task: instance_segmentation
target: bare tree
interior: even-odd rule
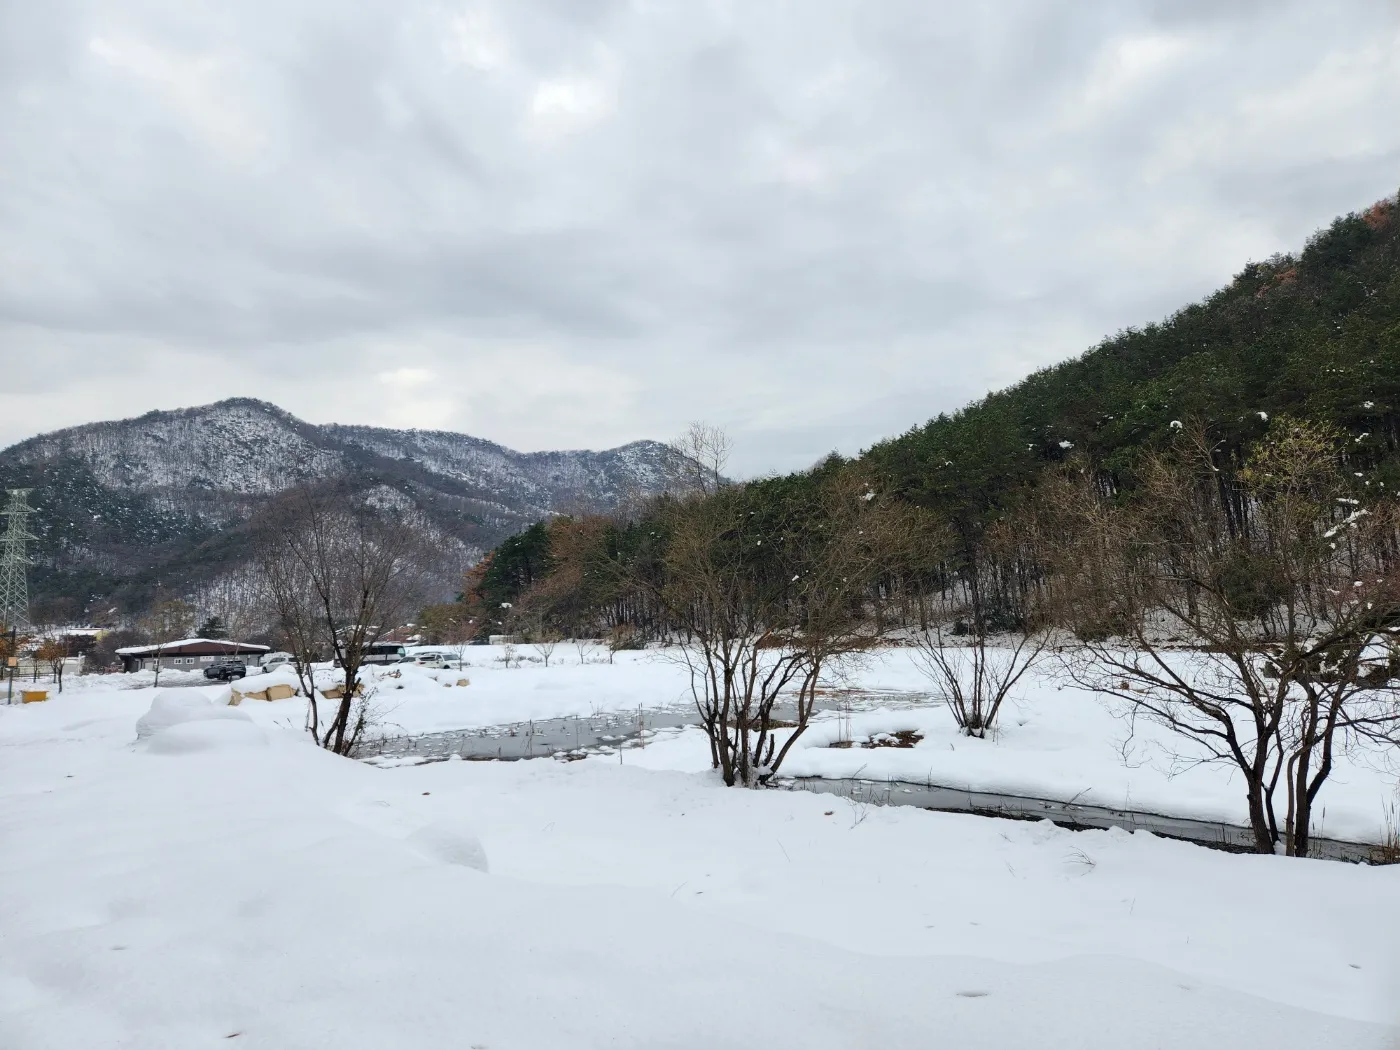
[[[671,475],[667,482],[677,494],[693,493],[714,494],[727,482],[724,474],[732,449],[732,442],[722,428],[697,421],[691,423],[684,433],[668,443],[669,455],[668,468]]]
[[[467,657],[467,652],[475,635],[475,623],[473,619],[462,614],[449,621],[445,635],[445,644],[454,653],[459,665],[464,665],[468,662]]]
[[[881,621],[868,606],[882,600],[874,584],[909,530],[892,509],[866,498],[867,490],[853,479],[843,478],[821,493],[816,503],[774,513],[740,486],[726,487],[709,496],[697,495],[671,506],[663,575],[659,582],[645,577],[672,618],[693,640],[674,651],[689,670],[693,698],[710,741],[712,762],[728,785],[756,786],[769,781],[806,727],[814,710],[819,677],[830,661],[867,650],[879,638]],[[780,747],[773,709],[783,695],[791,696],[796,708],[794,723]]]
[[[181,599],[170,599],[156,604],[142,620],[140,626],[154,644],[155,683],[158,687],[161,668],[161,661],[166,645],[189,636],[194,624],[194,611],[188,603]]]
[[[352,721],[357,696],[361,693],[360,672],[372,644],[410,608],[419,582],[415,562],[418,553],[416,531],[392,509],[377,509],[356,502],[348,493],[335,489],[316,492],[305,489],[293,494],[274,521],[276,556],[267,560],[267,567],[277,566],[281,575],[268,574],[273,589],[308,587],[310,608],[294,596],[284,596],[280,609],[289,615],[283,622],[284,631],[305,631],[321,645],[332,654],[343,678],[340,698],[329,723],[319,732],[319,744],[341,755],[353,752],[365,727],[364,706]],[[305,615],[308,619],[304,627],[295,627]],[[314,608],[314,622],[308,609]]]
[[[560,635],[552,629],[547,627],[541,627],[532,635],[530,643],[535,652],[540,656],[546,668],[549,666],[549,662],[561,640]]]
[[[606,641],[608,653],[608,662],[611,666],[615,661],[615,655],[619,652],[636,650],[643,647],[635,628],[629,624],[621,623],[615,626],[609,631]]]
[[[64,663],[68,655],[68,646],[59,638],[52,637],[44,639],[35,651],[34,658],[36,663],[47,663],[53,681],[57,684],[59,693],[63,692],[63,684],[62,680]]]
[[[267,545],[261,553],[259,561],[266,601],[274,617],[279,644],[289,653],[303,694],[308,700],[306,728],[319,746],[322,742],[313,667],[329,650],[323,647],[323,622],[310,570],[289,546],[277,539]]]
[[[1142,467],[1139,495],[1129,507],[1111,505],[1086,481],[1057,486],[1065,533],[1056,580],[1066,622],[1077,629],[1084,645],[1066,659],[1067,670],[1077,683],[1117,698],[1131,716],[1148,718],[1191,744],[1183,757],[1228,763],[1241,773],[1257,850],[1307,856],[1312,809],[1340,748],[1396,742],[1400,713],[1391,684],[1388,638],[1400,622],[1400,581],[1395,560],[1400,541],[1393,499],[1383,498],[1368,512],[1351,497],[1337,458],[1335,436],[1319,427],[1276,419],[1271,436],[1234,479],[1225,479],[1201,430],[1188,435],[1175,455],[1150,458]],[[1282,828],[1275,810],[1280,779],[1285,785]]]
[[[1004,700],[1045,653],[1050,635],[1035,599],[1023,600],[1019,624],[1006,624],[1002,610],[990,610],[983,578],[1003,555],[1026,544],[1026,533],[1034,531],[1034,523],[1026,513],[990,527],[976,557],[982,564],[968,574],[973,577],[952,604],[945,603],[927,626],[910,634],[916,664],[945,700],[959,728],[970,737],[983,738],[995,724]]]

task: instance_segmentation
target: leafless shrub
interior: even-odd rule
[[[531,640],[531,646],[543,662],[544,666],[548,668],[550,659],[557,648],[561,640],[557,634],[550,630],[546,629]]]
[[[984,738],[995,725],[1003,703],[1023,677],[1041,657],[1047,646],[1047,632],[1038,628],[1007,636],[999,644],[978,631],[962,638],[949,636],[945,625],[939,624],[912,636],[916,664],[930,680],[949,708],[959,728],[969,737]]]
[[[879,499],[857,479],[842,475],[822,490],[819,507],[799,510],[792,521],[773,520],[742,486],[727,486],[712,494],[675,502],[668,507],[668,540],[660,574],[640,578],[692,642],[671,651],[689,670],[693,698],[710,741],[712,762],[728,785],[755,786],[769,781],[806,727],[815,706],[817,684],[828,663],[869,650],[888,624],[874,608],[882,601],[875,582],[899,556],[912,533],[905,512]],[[772,710],[782,695],[790,696],[797,709],[793,727],[782,740]]]

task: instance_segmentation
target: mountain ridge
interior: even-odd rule
[[[51,599],[88,606],[109,596],[116,608],[140,609],[157,590],[189,586],[234,569],[250,552],[238,536],[269,499],[298,486],[338,480],[383,505],[411,506],[432,531],[444,554],[443,588],[497,541],[535,520],[562,512],[612,509],[630,498],[652,494],[663,484],[671,451],[659,442],[642,440],[611,449],[520,452],[488,440],[450,431],[310,423],[269,402],[245,397],[64,428],[27,438],[0,451],[0,484],[33,488],[35,547],[30,589],[39,603]]]

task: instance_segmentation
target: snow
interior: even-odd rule
[[[551,513],[557,505],[581,498],[587,503],[616,501],[629,486],[653,489],[663,481],[669,451],[666,446],[653,441],[641,441],[599,452],[582,450],[520,453],[481,439],[450,432],[422,430],[400,430],[332,424],[323,428],[328,437],[394,459],[410,461],[434,473],[469,483],[475,488],[541,514]]]
[[[136,721],[136,740],[145,740],[171,727],[196,721],[222,719],[249,722],[248,716],[235,708],[227,706],[229,690],[225,686],[221,690],[167,689],[157,690],[151,700],[150,709]]]
[[[431,822],[409,835],[406,840],[411,846],[428,857],[482,872],[489,872],[489,866],[484,848],[478,837],[458,820],[448,819]]]
[[[71,678],[65,677],[64,684],[65,691],[72,689],[85,690],[95,688],[103,689],[132,690],[148,689],[156,685],[156,670],[150,669],[124,673],[119,672],[99,673]],[[202,672],[197,670],[187,671],[164,667],[159,673],[159,686],[176,686],[183,685],[196,686],[209,684],[209,680],[205,679]]]
[[[365,1048],[829,1048],[1158,1047],[1379,1048],[1393,1040],[1396,870],[1221,853],[1139,834],[1064,831],[1048,825],[852,805],[824,795],[723,789],[711,775],[609,762],[444,763],[385,771],[329,755],[271,719],[208,718],[220,695],[88,688],[48,703],[0,709],[0,876],[7,893],[0,920],[0,1045],[9,1048]],[[669,664],[639,660],[610,668],[587,665],[557,677],[600,686],[609,674],[674,678]],[[135,747],[137,720],[150,709],[164,724],[148,741],[172,734],[212,744],[197,751]],[[521,688],[555,674],[555,667],[487,672]],[[256,748],[230,743],[253,727],[264,737]],[[272,714],[289,702],[236,709]]]
[[[234,749],[265,747],[268,740],[263,731],[249,721],[210,719],[181,723],[154,734],[146,744],[148,752],[155,754],[180,755]]]
[[[1026,677],[1003,709],[998,730],[986,741],[960,736],[944,704],[928,698],[929,686],[907,649],[891,649],[845,671],[839,684],[851,690],[851,713],[821,712],[781,768],[784,775],[926,782],[956,789],[1004,793],[1248,824],[1243,780],[1225,764],[1199,765],[1190,746],[1158,726],[1125,718],[1127,705],[1059,681],[1052,661]],[[468,730],[551,719],[666,709],[693,711],[686,670],[668,651],[618,652],[609,666],[603,646],[587,646],[582,664],[573,645],[559,645],[548,668],[537,662],[506,668],[501,647],[464,647],[469,667],[439,670],[403,664],[365,669],[379,735],[396,736]],[[1364,842],[1378,842],[1391,830],[1400,779],[1400,762],[1384,753],[1341,754],[1323,792],[1314,830],[1318,835]],[[693,772],[708,767],[708,747],[698,729],[666,736],[642,757],[631,751],[626,758]],[[244,702],[240,708],[265,727],[301,725],[305,701],[299,697],[275,702]],[[832,748],[831,743],[908,729],[923,737],[913,748]],[[274,680],[298,684],[290,668],[245,679],[255,690]],[[340,681],[338,671],[323,667],[315,675],[320,691]],[[517,657],[538,659],[529,645],[514,646]]]
[[[46,703],[0,708],[0,944],[0,1048],[184,1048],[205,1046],[374,1048],[607,1046],[689,1048],[1160,1047],[1377,1048],[1394,1043],[1399,869],[1222,853],[1141,833],[1064,831],[1051,825],[862,805],[824,794],[725,789],[708,769],[708,748],[698,729],[654,736],[646,748],[575,762],[457,762],[380,769],[323,753],[301,732],[305,699],[229,704],[229,686],[125,688],[132,676],[86,676]],[[926,780],[1240,819],[1243,792],[1222,769],[1179,767],[1145,726],[1133,736],[1102,700],[1044,674],[1026,681],[990,740],[960,738],[943,706],[918,699],[926,685],[906,650],[889,650],[844,673],[857,710],[823,715],[794,750],[785,773]],[[667,652],[620,652],[559,646],[550,665],[505,666],[494,648],[468,648],[469,673],[401,665],[368,669],[371,698],[392,731],[443,729],[688,703],[686,673]],[[1325,790],[1326,833],[1376,828],[1396,786],[1392,772],[1352,761]],[[830,748],[908,729],[923,737],[914,748]],[[294,680],[289,668],[248,681]],[[318,689],[337,675],[320,668]]]
[[[954,789],[1014,794],[1247,825],[1242,777],[1223,764],[1200,765],[1190,745],[1145,720],[1130,721],[1125,703],[1066,684],[1049,660],[1022,681],[1003,709],[998,729],[986,741],[960,736],[944,704],[929,698],[929,686],[908,649],[894,648],[843,670],[828,699],[848,698],[852,711],[821,713],[791,751],[782,768],[783,775],[931,783]],[[366,667],[363,674],[375,720],[371,735],[406,736],[485,728],[552,719],[667,709],[693,713],[687,673],[672,651],[618,652],[610,665],[605,647],[587,644],[582,654],[568,642],[557,647],[546,669],[530,645],[513,646],[522,666],[506,667],[502,646],[438,647],[466,657],[463,669],[435,669],[406,664]],[[1340,755],[1319,800],[1314,833],[1328,837],[1375,843],[1391,832],[1400,795],[1400,761],[1388,754],[1369,750]],[[625,760],[692,772],[708,768],[708,746],[698,729],[664,735],[644,752],[629,751]],[[303,726],[306,700],[299,696],[272,702],[244,700],[237,709],[264,729]],[[65,703],[75,703],[89,691],[152,681],[149,673],[65,679]],[[832,748],[831,743],[912,729],[922,737],[913,748]],[[299,688],[293,668],[284,667],[234,684],[257,692],[276,681]],[[318,691],[341,683],[340,671],[323,665],[313,674]],[[132,719],[150,706],[149,692],[135,688]],[[172,692],[202,692],[226,704],[228,686]],[[183,684],[165,670],[161,686]],[[201,675],[186,680],[207,687]]]
[[[464,666],[460,669],[436,669],[408,664],[366,667],[363,673],[382,721],[381,731],[394,734],[420,734],[608,712],[690,705],[690,698],[685,671],[663,656],[645,652],[617,653],[613,665],[607,664],[607,649],[594,644],[586,648],[587,664],[580,664],[574,645],[562,643],[554,652],[547,670],[530,645],[512,646],[523,666],[508,668],[503,663],[505,646],[463,646]],[[257,706],[253,714],[275,712],[278,718],[303,709],[304,701],[295,698]],[[322,667],[315,672],[316,687],[321,691],[342,681],[339,671]],[[248,679],[258,687],[271,677],[261,675]],[[458,648],[438,647],[457,658]],[[470,686],[455,685],[465,679]]]
[[[1029,796],[1247,825],[1244,781],[1226,765],[1197,765],[1198,753],[1159,727],[1140,721],[1133,728],[1085,692],[1042,685],[1003,710],[1001,727],[989,741],[960,736],[947,712],[932,708],[910,711],[880,710],[843,719],[824,717],[798,741],[781,771],[786,775],[927,783],[958,789]],[[1326,812],[1315,821],[1315,834],[1372,843],[1383,838],[1397,798],[1394,760],[1370,751],[1353,760],[1342,759],[1323,791]],[[913,730],[923,737],[911,748],[831,748],[838,739],[864,741],[874,734]]]

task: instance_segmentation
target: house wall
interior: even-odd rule
[[[231,654],[227,657],[222,656],[164,655],[160,657],[160,668],[190,671],[199,670],[219,660],[227,658],[237,658],[252,667],[259,662],[254,655]],[[141,662],[141,669],[154,669],[156,665],[155,657],[142,657]]]
[[[219,660],[226,659],[239,659],[250,667],[259,666],[263,656],[268,655],[261,653],[247,653],[241,654],[225,653],[227,654],[206,655],[164,654],[158,659],[161,670],[200,671],[205,667]],[[123,670],[129,672],[140,670],[155,670],[157,659],[153,656],[123,656]]]

